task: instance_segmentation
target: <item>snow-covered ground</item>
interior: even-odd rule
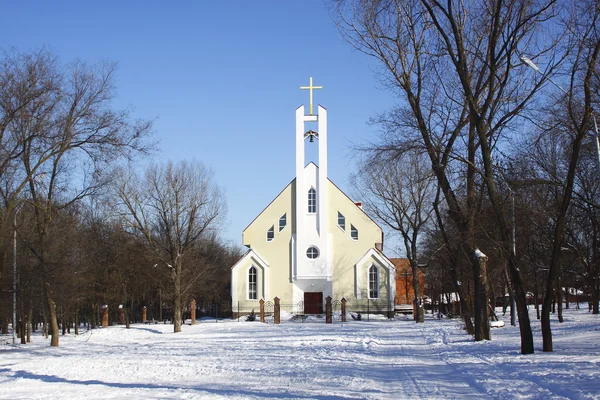
[[[133,325],[130,330],[120,326],[92,330],[79,335],[61,336],[59,348],[49,348],[47,339],[35,334],[31,344],[13,347],[6,336],[0,338],[0,399],[196,399],[200,398],[275,399],[411,399],[426,398],[577,399],[600,398],[600,317],[591,315],[585,310],[565,310],[565,323],[553,322],[555,353],[542,353],[538,320],[533,320],[537,354],[520,356],[518,327],[511,327],[506,315],[506,326],[492,330],[493,340],[476,343],[461,331],[460,320],[438,320],[429,315],[425,323],[417,325],[405,317],[394,321],[353,321],[328,325],[321,322],[284,322],[278,325],[247,322],[206,320],[194,326],[186,325],[181,333],[173,334],[171,325]]]

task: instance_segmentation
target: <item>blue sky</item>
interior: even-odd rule
[[[117,107],[134,106],[134,117],[153,120],[160,151],[152,158],[159,160],[198,159],[213,169],[218,183],[224,188],[229,211],[222,235],[229,242],[241,246],[241,232],[294,177],[294,111],[300,104],[308,105],[308,92],[299,90],[313,77],[315,85],[323,85],[323,90],[315,91],[314,102],[327,107],[329,128],[329,178],[350,196],[349,176],[355,167],[353,145],[375,138],[376,128],[366,125],[369,118],[391,106],[394,100],[379,85],[373,71],[377,66],[375,60],[353,50],[340,36],[330,17],[325,3],[317,0],[297,1],[181,1],[177,2],[149,1],[22,1],[4,1],[0,18],[0,48],[15,47],[22,51],[34,50],[46,45],[65,62],[80,59],[87,62],[110,60],[118,63],[116,82],[118,90]]]

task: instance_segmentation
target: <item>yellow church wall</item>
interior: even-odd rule
[[[291,182],[255,219],[243,232],[243,243],[250,246],[268,265],[268,280],[264,277],[265,272],[249,259],[245,259],[234,271],[236,286],[235,290],[240,309],[244,310],[259,309],[258,300],[272,301],[275,296],[281,299],[282,304],[293,304],[293,285],[291,281],[292,236],[294,232],[295,181]],[[373,264],[377,265],[379,272],[379,301],[370,300],[370,304],[379,303],[386,308],[388,293],[387,286],[389,278],[388,271],[376,257],[369,257],[357,264],[370,249],[376,248],[383,238],[381,228],[372,220],[348,197],[328,179],[328,196],[329,202],[327,223],[328,239],[328,251],[331,255],[333,283],[332,297],[337,300],[345,297],[351,305],[362,306],[368,303],[368,268]],[[259,277],[258,297],[257,301],[247,300],[247,274],[251,265],[257,266]],[[338,211],[344,215],[346,224],[344,232],[338,225]],[[286,213],[286,226],[279,232],[279,218]],[[358,240],[351,239],[351,224],[358,229]],[[274,237],[272,241],[267,241],[267,230],[274,226]],[[357,272],[360,277],[359,284],[361,291],[358,300],[356,294]],[[270,286],[265,290],[265,284]]]
[[[331,246],[333,250],[333,274],[334,278],[333,293],[333,299],[345,298],[349,301],[355,302],[355,263],[362,258],[369,249],[376,247],[376,243],[382,243],[382,232],[378,225],[373,221],[349,198],[329,180],[329,209],[328,228],[331,233]],[[344,232],[338,225],[338,212],[344,214],[346,224]],[[358,231],[358,240],[352,240],[350,232],[352,224]]]
[[[243,233],[243,245],[249,245],[265,260],[269,263],[269,292],[270,298],[264,300],[272,301],[275,296],[279,297],[283,303],[292,303],[292,286],[290,280],[290,255],[292,232],[292,223],[294,219],[292,214],[294,197],[293,190],[295,185],[293,181],[272,201],[246,229]],[[286,213],[286,226],[279,232],[279,218]],[[274,225],[274,240],[267,242],[267,230]]]

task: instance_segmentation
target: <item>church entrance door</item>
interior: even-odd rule
[[[323,292],[304,292],[304,314],[323,314]]]

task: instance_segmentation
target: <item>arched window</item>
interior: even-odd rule
[[[369,269],[369,295],[368,297],[372,299],[378,299],[379,297],[379,290],[378,292],[379,284],[379,275],[377,267],[373,264]]]
[[[358,240],[358,231],[356,227],[355,228],[352,224],[350,225],[351,229],[351,238],[354,240]]]
[[[311,188],[308,193],[308,212],[311,213],[316,213],[317,198],[316,197],[316,190],[313,188]]]
[[[286,214],[282,214],[284,215],[280,217],[279,222],[279,229],[280,233],[285,227],[287,222]]]
[[[248,276],[248,299],[251,300],[256,300],[257,298],[257,272],[256,268],[253,266],[249,269]]]
[[[343,214],[341,214],[338,210],[338,225],[342,231],[345,231],[345,226],[346,228],[345,222],[345,218]]]

